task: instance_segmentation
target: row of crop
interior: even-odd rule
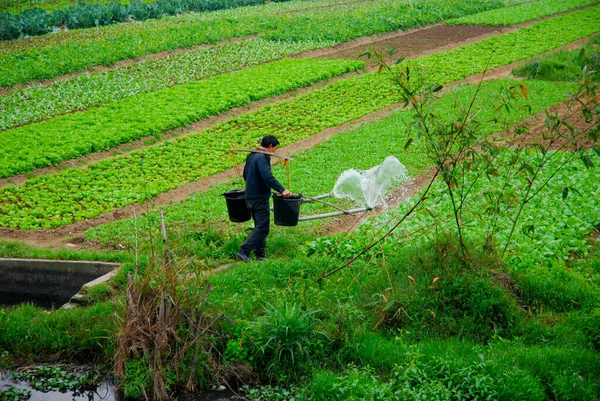
[[[54,77],[74,71],[80,71],[92,66],[110,64],[117,61],[177,48],[186,47],[260,33],[271,40],[302,41],[328,41],[341,42],[364,36],[434,23],[445,19],[502,6],[501,0],[483,1],[454,0],[445,2],[417,0],[408,5],[392,0],[378,0],[370,2],[360,2],[322,9],[318,12],[306,12],[272,15],[251,15],[246,17],[210,19],[207,23],[165,25],[156,29],[136,31],[118,36],[83,42],[73,41],[55,46],[35,47],[25,51],[9,51],[0,55],[0,87],[6,87],[35,80]]]
[[[63,115],[46,121],[8,130],[0,134],[0,176],[5,177],[56,164],[62,161],[110,148],[120,144],[182,126],[201,119],[247,103],[269,97],[358,69],[364,65],[363,61],[341,60],[284,59],[279,61],[168,88],[155,92],[141,94],[82,112]]]
[[[199,134],[181,139],[175,142],[133,153],[128,156],[102,162],[80,170],[66,170],[60,173],[30,180],[20,187],[7,187],[1,193],[15,193],[3,201],[4,216],[0,225],[23,228],[56,227],[91,217],[215,173],[235,164],[239,159],[224,156],[230,144],[248,145],[254,143],[263,135],[276,134],[290,142],[313,134],[325,128],[335,126],[382,108],[394,102],[395,89],[389,82],[375,74],[366,74],[361,76],[332,84],[323,89],[300,97],[292,102],[286,102],[217,126]],[[573,26],[573,15],[568,15],[465,47],[427,57],[414,62],[426,68],[432,75],[431,79],[437,79],[442,83],[462,78],[484,69],[489,60],[490,46],[497,52],[493,62],[507,64],[543,51],[553,42],[558,45],[569,39],[566,34],[558,35],[565,30],[564,24],[580,28],[579,34],[586,35],[590,24],[597,29],[592,17],[599,9],[589,9],[577,13],[580,17]],[[59,190],[59,199],[50,196],[50,192]],[[227,143],[213,141],[216,136]],[[545,40],[544,33],[554,40]],[[464,58],[469,63],[457,63]]]
[[[228,152],[231,146],[251,146],[264,135],[274,134],[284,143],[291,143],[314,134],[326,128],[336,126],[378,109],[389,103],[394,96],[393,90],[383,78],[372,74],[333,84],[324,89],[300,96],[294,100],[277,104],[223,123],[201,133],[140,151],[91,165],[82,169],[68,169],[59,173],[30,179],[20,186],[5,187],[0,192],[0,225],[24,229],[51,228],[90,218],[137,201],[142,200],[232,167],[241,162],[241,156]],[[537,96],[531,112],[539,111],[565,98],[568,86],[545,83],[539,83],[545,96]],[[516,122],[527,115],[525,109],[512,115]]]
[[[174,15],[189,12],[202,12],[243,6],[263,4],[266,0],[158,0],[152,3],[134,0],[126,5],[118,1],[114,1],[107,4],[97,3],[81,3],[67,8],[55,10],[51,12],[38,8],[26,10],[18,14],[0,13],[0,40],[8,40],[31,36],[43,35],[58,27],[65,26],[69,29],[77,29],[94,27],[113,24],[131,19],[138,21],[160,18],[166,15]]]
[[[411,177],[430,167],[431,162],[424,157],[422,143],[416,140],[410,148],[404,149],[407,138],[407,128],[412,119],[412,112],[397,112],[382,120],[363,124],[352,130],[338,133],[330,139],[294,157],[290,169],[291,190],[310,196],[331,192],[334,184],[341,173],[349,169],[366,170],[380,163],[389,155],[396,156],[406,167]],[[192,229],[198,224],[210,226],[225,223],[227,219],[226,205],[220,193],[244,185],[238,180],[234,180],[210,191],[196,194],[186,201],[164,208],[168,226]],[[118,243],[132,246],[135,242],[135,226],[144,227],[149,226],[131,218],[91,229],[85,234],[88,238],[105,243]],[[535,81],[525,81],[530,100],[533,104],[534,112],[560,100],[574,86]],[[501,91],[515,81],[504,80],[484,82],[474,107],[480,121],[490,121],[495,115],[495,100]],[[457,112],[456,104],[467,105],[475,92],[475,86],[469,85],[453,88],[434,106],[435,114],[451,122]],[[497,117],[502,123],[481,125],[483,135],[503,130],[503,123],[510,124],[522,119],[525,114],[508,114],[501,112]],[[315,203],[302,205],[302,215],[328,211],[321,205]],[[279,163],[273,170],[276,177],[285,182],[285,172]],[[288,143],[289,137],[281,137],[283,146]],[[322,221],[301,223],[305,225],[318,224]],[[152,213],[143,218],[153,219]],[[526,103],[521,101],[515,108]]]
[[[507,26],[521,23],[582,7],[600,3],[598,0],[540,0],[506,8],[491,10],[479,13],[445,21],[445,25],[478,25],[501,26]]]
[[[50,85],[17,88],[0,98],[0,131],[74,111],[85,109],[97,105],[110,103],[126,97],[159,90],[168,87],[202,79],[211,76],[258,64],[307,50],[327,46],[325,42],[302,42],[296,43],[267,41],[259,38],[216,46],[207,47],[161,59],[149,60],[133,65],[92,74],[84,74],[65,80],[58,81]]]

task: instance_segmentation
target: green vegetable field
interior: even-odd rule
[[[229,399],[255,401],[600,400],[600,4],[593,0],[366,0],[192,0],[124,1],[11,0],[0,7],[0,400],[24,401],[41,394],[115,400]],[[272,135],[281,143],[270,158],[273,176],[299,200],[299,211],[273,194],[265,247],[242,253],[259,212],[237,223],[233,207],[246,211],[245,197],[236,204],[228,191],[245,188],[244,167],[248,153]],[[61,261],[63,267],[51,273],[72,275],[52,280],[16,263]],[[86,281],[76,282],[74,261],[82,262]],[[55,287],[81,288],[75,297],[62,295]],[[108,262],[119,266],[105,277],[98,271]]]

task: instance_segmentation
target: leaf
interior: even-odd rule
[[[498,170],[494,168],[491,168],[487,170],[487,174],[490,175],[497,177],[499,176],[499,174]]]
[[[409,146],[410,146],[413,141],[413,138],[409,138],[405,144],[404,146],[404,150],[407,150]]]
[[[412,281],[413,286],[416,286],[416,281],[413,277],[409,275],[408,278],[408,279]]]
[[[526,88],[524,84],[520,84],[521,92],[524,98],[528,100],[528,97]]]
[[[562,199],[563,201],[567,199],[569,192],[569,187],[563,187],[562,190]]]
[[[586,154],[581,155],[581,159],[586,168],[594,168],[594,164],[590,157]]]
[[[432,283],[434,283],[438,281],[439,279],[439,277],[435,277],[434,279],[433,277]]]

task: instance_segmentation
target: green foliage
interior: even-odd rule
[[[71,359],[108,361],[111,357],[114,350],[114,344],[110,337],[118,330],[115,318],[116,307],[111,303],[101,303],[85,309],[79,308],[68,310],[45,311],[30,305],[22,305],[8,309],[0,309],[0,325],[3,329],[0,333],[0,348],[9,351],[13,357],[33,357],[51,360],[64,359]]]
[[[145,358],[128,360],[125,367],[125,375],[121,383],[125,397],[135,399],[144,399],[150,391],[151,387],[151,373],[149,369],[149,362],[147,357]]]
[[[581,309],[588,310],[600,306],[600,298],[597,287],[592,285],[579,273],[560,265],[547,268],[534,267],[514,273],[512,276],[515,280],[520,301],[524,306],[538,313],[548,309],[557,312],[562,312]]]
[[[597,71],[600,65],[599,58],[599,36],[596,39],[591,41],[583,49],[568,51],[561,51],[550,54],[539,59],[533,59],[528,61],[521,66],[514,69],[513,74],[519,76],[543,80],[556,81],[578,81],[583,78],[582,69],[587,64],[587,71]],[[597,73],[591,78],[596,82],[600,79]]]
[[[498,269],[497,262],[485,254],[471,255],[466,259],[461,254],[460,248],[451,240],[443,238],[431,242],[427,249],[420,249],[413,254],[405,253],[402,259],[393,259],[387,263],[392,279],[385,290],[370,305],[377,320],[375,327],[393,328],[408,332],[416,339],[436,337],[446,338],[451,337],[468,338],[481,342],[486,342],[497,336],[508,336],[519,315],[515,302],[501,287],[495,284],[493,272],[494,268]]]
[[[6,157],[0,158],[0,178],[27,172],[34,169],[58,164],[62,161],[107,149],[123,143],[183,126],[229,109],[307,85],[361,68],[364,63],[357,61],[335,61],[304,59],[285,59],[278,61],[169,88],[128,98],[82,112],[60,116],[53,119],[3,132],[0,144],[6,151]],[[30,152],[31,147],[38,149],[34,154]]]
[[[312,358],[318,358],[327,346],[329,339],[326,335],[316,329],[317,320],[314,316],[318,311],[305,311],[298,304],[285,302],[282,306],[277,307],[265,302],[265,315],[259,320],[254,323],[249,336],[254,350],[255,360],[264,371],[265,377],[277,381],[285,381],[291,378],[298,379],[305,373],[305,364]]]
[[[500,375],[494,375],[489,371],[494,369],[493,364],[484,360],[464,361],[449,358],[417,356],[413,354],[408,362],[397,364],[391,373],[389,379],[385,380],[378,376],[375,371],[368,366],[360,368],[350,365],[342,377],[328,372],[316,374],[308,386],[313,400],[350,400],[355,401],[368,399],[373,400],[415,401],[424,400],[448,401],[470,399],[520,400],[525,401],[544,400],[543,390],[535,379],[521,370],[512,368]]]
[[[0,241],[0,257],[7,258],[35,259],[66,260],[92,260],[110,262],[125,262],[132,259],[131,255],[123,253],[117,253],[97,252],[85,250],[79,250],[75,251],[67,249],[54,250],[52,249],[41,249],[22,242],[12,241]]]
[[[115,295],[115,292],[111,285],[106,283],[102,283],[89,287],[84,287],[84,295],[83,304],[90,305],[109,300],[113,296]]]
[[[586,317],[584,324],[584,330],[590,342],[595,349],[600,351],[600,308],[595,308],[590,315]]]
[[[31,391],[27,389],[24,389],[13,386],[11,386],[5,389],[0,390],[0,401],[26,401],[30,399],[31,395]]]
[[[542,1],[528,2],[515,6],[491,10],[445,21],[446,25],[477,25],[506,26],[513,25],[559,13],[590,5],[597,4],[597,0],[540,0]]]
[[[251,401],[299,401],[303,399],[299,389],[295,386],[283,387],[266,385],[266,386],[255,387],[245,386],[242,389],[245,396]]]

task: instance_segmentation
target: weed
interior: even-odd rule
[[[19,388],[14,386],[11,386],[6,389],[0,390],[0,401],[25,401],[29,400],[32,394],[30,390],[26,389]]]
[[[322,353],[329,342],[329,338],[323,333],[316,330],[317,321],[314,316],[316,311],[305,311],[298,304],[285,302],[283,306],[277,307],[265,302],[265,315],[255,323],[251,338],[257,362],[263,367],[266,377],[279,381],[283,381],[292,378],[299,379],[304,372],[301,367],[312,357],[316,357],[315,353]]]

